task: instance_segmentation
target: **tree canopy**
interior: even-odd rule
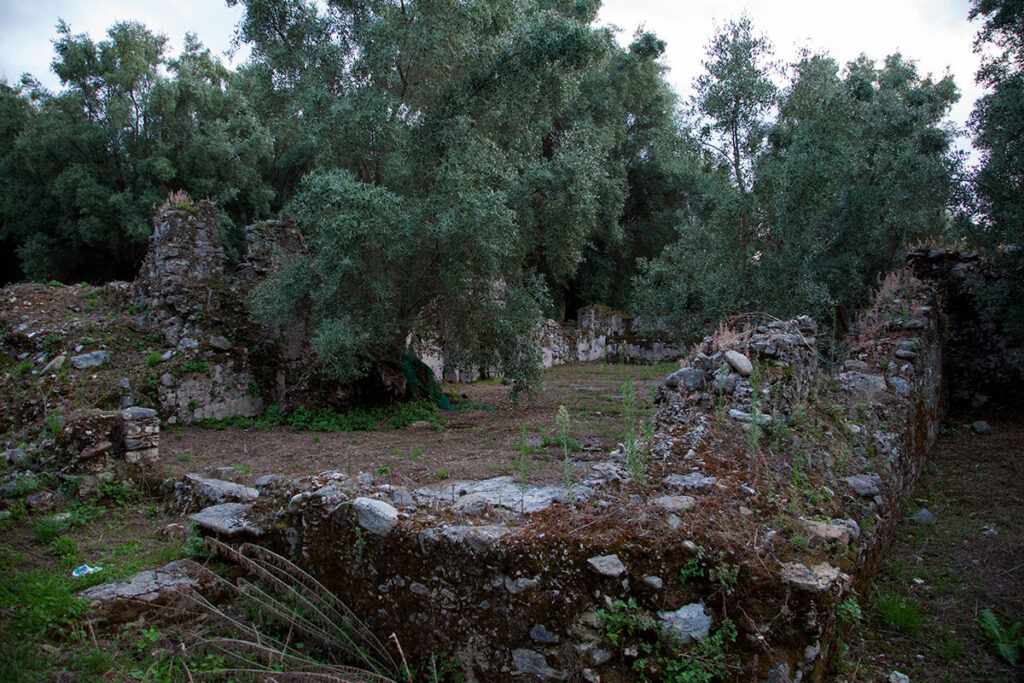
[[[0,207],[0,239],[18,258],[17,268],[28,278],[66,280],[132,279],[145,250],[154,210],[173,189],[213,198],[223,209],[226,236],[230,243],[232,227],[270,211],[273,194],[262,181],[260,168],[272,148],[269,133],[255,119],[243,94],[233,87],[230,72],[191,35],[177,59],[166,57],[166,39],[133,22],[118,22],[108,31],[108,39],[96,43],[86,35],[76,35],[62,22],[58,27],[53,68],[64,86],[58,94],[49,93],[29,77],[18,87],[2,87],[3,141],[0,150],[0,179],[4,199]]]
[[[803,54],[784,71],[772,62],[772,46],[745,15],[723,24],[707,45],[704,71],[686,110],[664,80],[664,41],[643,30],[622,46],[611,29],[596,25],[598,0],[228,0],[243,9],[236,38],[252,48],[248,62],[231,71],[190,35],[177,58],[167,54],[167,39],[134,22],[117,22],[99,42],[58,25],[52,66],[63,87],[50,93],[28,75],[17,85],[0,84],[0,241],[7,279],[101,280],[133,277],[144,251],[154,209],[171,190],[213,199],[221,211],[221,237],[231,255],[243,249],[241,225],[278,214],[296,221],[310,248],[273,277],[257,296],[263,315],[282,324],[302,316],[324,372],[340,381],[354,380],[393,362],[417,341],[434,340],[467,361],[499,365],[512,378],[529,382],[537,373],[531,334],[542,314],[564,320],[585,304],[601,304],[669,315],[678,330],[695,329],[726,311],[844,313],[862,302],[878,275],[895,263],[908,243],[936,234],[955,199],[953,133],[942,121],[958,94],[950,77],[933,80],[902,55],[841,65],[826,54]],[[994,90],[978,104],[972,126],[986,160],[977,177],[982,236],[997,244],[1019,241],[1021,214],[1021,51],[1019,2],[974,0],[972,16],[986,20],[978,42],[998,48],[978,76]]]
[[[706,185],[710,211],[678,225],[679,239],[657,258],[644,263],[637,305],[669,313],[677,328],[696,332],[705,321],[735,310],[757,310],[783,316],[806,312],[824,318],[837,313],[841,316],[863,303],[879,276],[897,264],[908,245],[939,233],[946,223],[943,216],[955,197],[953,171],[959,162],[951,147],[954,134],[942,121],[959,95],[950,76],[937,81],[919,75],[914,64],[898,54],[889,56],[880,67],[865,55],[841,68],[829,55],[804,53],[788,70],[793,79],[778,92],[767,75],[768,43],[754,35],[748,18],[726,24],[708,46],[707,72],[695,82],[697,112],[705,118],[702,137],[715,171]]]
[[[527,342],[542,310],[560,313],[568,299],[581,304],[590,296],[624,300],[628,278],[617,278],[614,269],[637,251],[656,253],[669,240],[664,215],[685,204],[686,149],[675,126],[673,100],[656,61],[665,46],[652,35],[640,34],[629,49],[619,48],[610,31],[591,27],[597,3],[562,3],[537,0],[331,3],[325,8],[300,0],[246,0],[239,36],[253,45],[253,68],[268,74],[257,97],[285,101],[290,118],[299,118],[321,144],[314,166],[287,209],[313,241],[311,253],[286,273],[288,300],[269,295],[284,290],[274,282],[263,299],[268,314],[285,315],[289,300],[308,301],[320,355],[340,379],[349,379],[400,354],[411,337],[431,339],[500,364],[514,379],[536,376],[535,354]],[[661,239],[646,227],[660,225]]]

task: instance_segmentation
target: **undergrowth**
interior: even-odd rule
[[[613,601],[607,609],[597,610],[604,627],[606,641],[619,649],[621,656],[632,658],[631,668],[639,681],[662,681],[670,683],[705,683],[723,677],[737,667],[725,650],[736,638],[737,632],[732,620],[723,618],[718,627],[688,646],[680,645],[675,636],[664,629],[652,613],[641,607],[633,599]]]
[[[1001,621],[991,609],[983,609],[978,624],[984,636],[992,643],[1000,657],[1009,664],[1015,666],[1021,662],[1024,654],[1024,621],[1018,620],[1008,627],[1004,627]]]
[[[253,418],[234,416],[221,419],[200,420],[196,424],[201,427],[217,430],[222,430],[228,427],[251,428],[262,430],[283,426],[295,431],[332,432],[375,431],[382,429],[401,429],[419,421],[428,422],[433,429],[442,430],[447,419],[429,399],[415,402],[399,403],[367,409],[357,407],[342,413],[326,408],[315,409],[299,408],[293,411],[286,411],[275,405],[270,406],[262,415]]]

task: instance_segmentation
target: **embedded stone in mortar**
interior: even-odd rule
[[[472,549],[481,552],[487,549],[495,542],[510,532],[509,528],[503,525],[486,525],[482,526],[449,526],[440,535],[455,543],[463,543]]]
[[[736,409],[729,409],[729,416],[733,419],[743,423],[749,424],[755,422],[755,415]],[[757,424],[770,424],[773,420],[772,416],[767,414],[759,413],[756,417]]]
[[[626,567],[621,561],[616,553],[611,555],[591,557],[587,561],[588,563],[595,572],[603,576],[616,577],[621,575],[627,571]]]
[[[686,605],[672,612],[663,612],[659,611],[658,615],[663,625],[665,633],[670,639],[682,645],[704,638],[709,632],[712,620],[712,616],[706,613],[703,601]]]
[[[865,374],[857,372],[844,372],[838,376],[844,383],[844,389],[850,392],[857,399],[866,402],[881,402],[888,396],[888,388],[885,378],[879,375]]]
[[[516,668],[515,674],[532,674],[544,679],[552,679],[563,680],[567,677],[565,673],[554,669],[548,665],[544,655],[536,651],[525,649],[517,649],[512,652],[513,663]]]
[[[451,501],[460,493],[464,497],[477,494],[490,506],[501,506],[515,511],[536,512],[547,508],[557,502],[566,502],[569,498],[567,487],[562,485],[528,486],[522,490],[512,476],[502,476],[480,481],[450,481],[418,489],[413,493],[424,502]],[[586,486],[581,484],[574,487],[574,497],[576,502],[582,502],[590,496],[591,490]]]
[[[691,473],[684,475],[670,475],[664,478],[664,483],[668,486],[681,489],[685,491],[701,491],[712,487],[717,481],[717,477],[707,476],[697,473]]]
[[[705,372],[698,368],[686,367],[678,370],[666,376],[664,383],[668,388],[677,388],[681,387],[690,391],[700,388],[706,382],[706,376]]]
[[[229,537],[242,534],[262,535],[263,529],[249,522],[244,515],[252,508],[252,504],[230,503],[225,503],[205,508],[197,513],[190,515],[189,519],[194,522],[199,528],[209,532]]]
[[[371,533],[381,536],[387,536],[394,529],[398,522],[398,511],[386,502],[370,498],[362,497],[356,499],[353,503],[353,508],[356,514],[359,525]]]
[[[692,497],[683,495],[681,496],[663,496],[652,500],[652,504],[670,512],[678,512],[687,510],[691,508],[696,504],[696,500]]]
[[[812,591],[824,591],[837,581],[845,582],[850,578],[838,569],[826,563],[822,563],[811,568],[799,563],[787,563],[782,565],[781,579],[797,587]]]
[[[724,354],[725,361],[742,376],[747,377],[752,373],[753,369],[751,361],[744,355],[734,350],[727,350]]]
[[[859,474],[846,477],[841,480],[850,486],[858,495],[869,498],[878,495],[882,489],[882,481],[878,474],[872,473],[867,474]]]
[[[460,514],[471,515],[477,515],[483,513],[486,509],[488,505],[487,498],[477,493],[463,495],[452,505],[452,510]]]
[[[801,523],[805,530],[808,534],[812,542],[819,543],[825,543],[834,542],[844,547],[848,544],[851,534],[850,528],[844,524],[833,524],[812,520],[802,519]]]

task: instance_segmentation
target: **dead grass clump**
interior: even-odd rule
[[[397,649],[396,655],[332,593],[309,574],[287,559],[263,547],[247,544],[234,548],[210,537],[205,542],[211,550],[243,567],[252,578],[233,583],[215,575],[210,577],[244,606],[251,618],[244,618],[211,602],[197,592],[187,591],[182,594],[204,613],[219,620],[231,635],[204,639],[199,644],[200,648],[224,658],[225,668],[214,673],[225,676],[272,675],[276,680],[311,681],[331,681],[347,683],[390,683],[412,679],[396,638],[391,638]],[[309,652],[316,652],[320,655],[312,658]]]
[[[908,319],[912,314],[911,300],[917,290],[920,283],[906,266],[887,274],[880,282],[870,308],[863,310],[857,321],[857,330],[856,343],[861,344],[878,339],[884,335],[892,321],[898,319]]]
[[[188,193],[183,190],[177,190],[169,193],[167,198],[163,204],[159,209],[159,214],[169,210],[183,210],[194,214],[198,212],[198,207]]]

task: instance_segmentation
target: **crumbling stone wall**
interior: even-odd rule
[[[202,419],[260,415],[269,401],[280,402],[299,380],[301,360],[306,351],[304,330],[296,327],[283,336],[275,336],[270,328],[256,324],[248,303],[253,289],[273,270],[303,249],[301,237],[293,224],[269,220],[246,228],[246,256],[240,264],[230,268],[218,238],[216,209],[210,202],[202,201],[195,205],[184,203],[168,207],[156,217],[148,251],[132,291],[135,308],[142,310],[140,325],[159,333],[171,348],[160,360],[157,391],[162,414],[171,419],[189,422]]]
[[[159,442],[160,438],[159,419],[156,410],[140,407],[131,407],[118,411],[93,411],[72,415],[61,429],[55,449],[61,460],[60,467],[62,474],[71,476],[78,486],[78,496],[88,499],[96,495],[100,482],[128,480],[141,485],[154,485],[161,477]]]
[[[661,387],[655,434],[642,446],[648,461],[638,474],[632,453],[620,450],[573,464],[573,483],[524,487],[508,476],[479,481],[448,481],[414,490],[376,481],[373,475],[330,472],[293,481],[271,476],[257,482],[258,496],[221,501],[191,516],[204,531],[235,542],[256,541],[294,558],[340,596],[373,630],[396,633],[408,657],[422,662],[438,651],[455,653],[469,681],[526,676],[544,679],[622,680],[636,675],[634,667],[653,638],[680,663],[697,643],[735,633],[725,647],[737,656],[720,674],[745,680],[821,680],[845,628],[838,605],[866,594],[942,416],[941,298],[935,285],[902,274],[869,311],[838,375],[823,375],[817,357],[814,322],[805,317],[721,333],[707,339]],[[634,615],[636,632],[611,641],[604,610]],[[174,495],[184,501],[198,484],[181,481]]]
[[[999,275],[995,260],[1004,257],[984,258],[976,254],[942,249],[922,248],[908,252],[908,265],[917,276],[935,282],[943,294],[948,324],[949,351],[944,372],[950,388],[950,400],[959,408],[980,408],[987,405],[1019,404],[1021,400],[1020,388],[1024,383],[1024,346],[1004,330],[1004,321],[985,308],[983,287]]]
[[[265,221],[246,227],[246,251],[242,262],[230,267],[218,239],[216,209],[209,201],[173,204],[156,216],[150,246],[132,290],[134,304],[145,311],[140,324],[159,333],[173,348],[161,367],[158,390],[162,413],[183,421],[259,414],[271,402],[293,406],[322,405],[325,399],[339,408],[359,398],[360,387],[340,387],[311,372],[311,351],[308,344],[309,331],[301,323],[280,331],[277,326],[257,324],[250,308],[250,296],[259,283],[305,249],[300,232],[291,222]],[[577,325],[545,321],[535,333],[543,351],[544,368],[564,363],[612,358],[635,362],[652,362],[682,356],[682,351],[657,337],[633,332],[633,317],[599,307],[581,309]],[[452,381],[472,381],[495,374],[490,368],[468,367],[450,360],[453,355],[435,344],[415,344],[418,353],[437,376]],[[404,390],[404,375],[398,371],[391,380]]]
[[[636,317],[601,306],[588,306],[577,311],[577,321],[562,323],[549,319],[542,322],[534,333],[541,350],[541,361],[544,369],[569,363],[609,360],[633,363],[653,363],[680,358],[687,352],[678,344],[668,341],[667,335],[635,330]],[[417,346],[418,354],[437,376],[451,382],[469,382],[497,375],[497,369],[468,366],[450,361],[446,352],[435,345],[425,344]]]

